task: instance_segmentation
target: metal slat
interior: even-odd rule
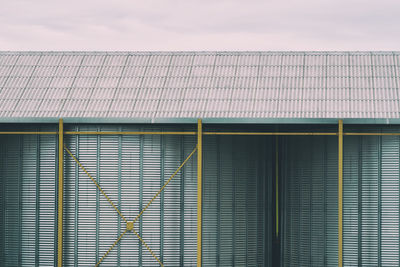
[[[204,198],[203,229],[203,266],[253,266],[259,264],[270,266],[270,246],[272,235],[267,231],[273,228],[264,228],[270,224],[271,217],[269,212],[271,205],[269,198],[271,186],[263,187],[264,182],[272,179],[271,166],[268,166],[266,171],[263,170],[263,164],[267,159],[268,154],[262,148],[260,152],[260,145],[263,140],[272,138],[268,137],[207,136],[204,140]]]
[[[333,137],[321,137],[287,137],[283,139],[286,155],[282,160],[281,165],[286,167],[286,171],[281,173],[284,187],[284,200],[282,210],[284,219],[282,245],[282,266],[337,266],[337,147]]]
[[[115,136],[109,135],[95,136],[79,135],[79,160],[97,180],[96,169],[98,169],[100,185],[110,198],[121,208],[121,212],[131,221],[138,213],[141,190],[143,206],[159,190],[161,181],[161,169],[163,160],[165,177],[169,177],[181,163],[181,156],[185,157],[192,151],[195,144],[194,137],[146,135],[141,136],[133,135],[125,135]],[[189,161],[184,167],[185,187],[181,188],[183,175],[178,174],[167,187],[164,193],[164,209],[161,213],[161,201],[157,198],[143,215],[141,235],[158,257],[161,247],[160,240],[162,228],[164,237],[163,248],[164,265],[178,265],[181,260],[185,266],[196,266],[196,260],[196,186],[195,165]],[[93,224],[96,220],[96,197],[98,191],[90,180],[70,159],[66,159],[66,179],[71,179],[70,183],[75,183],[74,173],[76,169],[79,173],[79,218],[78,229],[70,222],[71,231],[67,235],[77,232],[79,242],[76,253],[72,251],[73,244],[67,245],[65,254],[68,261],[64,261],[64,266],[71,266],[77,263],[73,258],[78,253],[78,263],[85,262],[90,265],[95,263],[96,234],[96,230]],[[98,234],[99,258],[110,247],[118,235],[118,228],[125,229],[126,225],[123,221],[118,227],[118,216],[101,194],[99,200],[99,225]],[[138,239],[131,233],[127,233],[121,241],[119,247],[114,248],[104,260],[101,266],[112,266],[139,265],[140,255]],[[143,245],[142,250],[142,266],[155,265],[155,260]],[[112,126],[102,126],[97,130],[110,131],[123,130],[136,131],[150,130],[131,126],[124,126],[117,130]],[[75,213],[74,202],[66,202],[66,215]],[[67,142],[76,154],[76,137],[70,136]],[[80,131],[93,130],[94,126],[80,126]],[[180,246],[184,251],[182,260],[176,252]],[[185,201],[184,211],[181,211],[181,197],[183,193]],[[184,220],[183,228],[184,236],[180,237],[181,230],[178,225]],[[140,182],[140,165],[142,165],[142,187],[139,186]],[[165,151],[161,152],[161,138],[163,138]],[[118,182],[118,172],[121,172],[121,183]],[[75,197],[65,197],[72,201]],[[138,231],[139,221],[136,226]],[[120,145],[121,151],[117,150]]]
[[[2,224],[4,231],[1,247],[3,257],[2,262],[5,266],[53,266],[55,262],[55,235],[56,223],[54,215],[55,207],[55,148],[56,144],[54,136],[14,136],[1,139],[1,153],[7,168],[2,168],[2,187],[3,193],[2,197],[3,205]]]
[[[347,195],[344,207],[348,209],[347,221],[353,220],[353,226],[349,226],[348,231],[344,231],[344,249],[348,251],[347,258],[345,253],[345,260],[359,266],[397,266],[399,262],[398,242],[399,234],[399,217],[398,213],[399,199],[399,184],[398,180],[399,172],[399,139],[394,136],[365,136],[361,137],[347,137],[349,147],[347,153],[349,154],[347,161],[348,174],[352,174],[346,179],[352,179],[355,183],[352,190],[347,190]],[[375,128],[371,128],[370,131],[382,131],[383,129]],[[350,253],[358,245],[358,252]]]

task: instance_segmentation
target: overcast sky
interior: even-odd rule
[[[300,0],[296,1],[286,0],[261,1],[255,0],[203,0],[199,1],[183,0],[144,0],[140,1],[126,0],[0,0],[0,50],[103,50],[107,51],[118,50],[132,51],[205,50],[357,50],[400,50],[400,1],[396,0],[371,1],[367,0]]]

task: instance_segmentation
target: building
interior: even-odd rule
[[[0,52],[0,154],[1,208],[0,261],[3,266],[331,266],[399,266],[400,163],[400,99],[399,94],[400,52],[72,52]]]

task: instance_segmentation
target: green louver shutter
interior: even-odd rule
[[[125,135],[121,136],[115,135],[76,135],[66,137],[66,144],[87,170],[98,182],[105,192],[128,220],[132,221],[140,211],[175,171],[196,146],[195,136]],[[197,196],[196,155],[194,155],[159,196],[144,213],[139,221],[135,224],[135,228],[165,266],[196,266],[197,218]],[[65,155],[65,225],[64,266],[94,265],[104,254],[125,229],[126,225],[89,178],[75,163],[70,156]],[[157,262],[132,232],[128,232],[104,260],[100,266],[158,266]],[[78,126],[73,129],[83,131],[145,131],[164,130],[151,127]]]
[[[57,159],[56,149],[57,145],[56,136],[51,135],[31,136],[14,135],[12,136],[1,136],[0,143],[0,157],[1,161],[0,172],[1,189],[0,198],[2,209],[0,217],[0,227],[2,232],[0,236],[0,266],[55,266],[56,259],[57,213],[56,205]]]
[[[399,266],[399,175],[399,148],[400,144],[399,137],[391,136],[369,136],[355,137],[345,137],[344,164],[344,260],[344,266]],[[375,133],[381,129],[374,129]]]
[[[272,164],[271,157],[273,153],[272,138],[244,137],[225,137],[205,136],[204,141],[203,229],[203,266],[271,266],[271,257],[272,229],[271,225],[272,191]]]
[[[281,265],[286,267],[293,266],[337,266],[338,243],[337,230],[337,138],[333,137],[311,136],[312,137],[297,136],[280,138],[281,146],[280,168],[281,172],[283,201],[281,206],[283,219],[282,240],[282,260]]]

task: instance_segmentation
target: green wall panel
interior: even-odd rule
[[[271,192],[273,171],[271,158],[274,153],[272,138],[257,137],[205,136],[204,141],[204,148],[203,229],[203,266],[271,266],[271,260],[272,228],[271,224],[272,216],[272,196]]]
[[[398,136],[367,136],[357,137],[345,137],[344,173],[344,266],[400,266],[399,251],[399,150],[400,144]]]
[[[66,144],[98,182],[105,192],[120,209],[123,215],[131,222],[196,146],[196,136],[165,136],[155,135],[93,136],[66,136]],[[196,266],[197,222],[197,164],[195,154],[165,189],[143,214],[140,220],[135,224],[135,228],[150,247],[166,266]],[[94,265],[125,229],[126,225],[85,173],[81,171],[70,156],[66,154],[65,179],[66,198],[65,203],[65,233],[64,266]],[[101,266],[158,266],[157,262],[132,232],[128,232],[121,241],[102,262]],[[127,131],[184,130],[180,128],[169,128],[129,126],[76,126],[73,130]]]
[[[57,210],[55,189],[57,185],[56,159],[56,136],[32,136],[13,135],[13,136],[0,136],[0,155],[1,163],[0,167],[1,193],[0,199],[2,207],[0,218],[2,232],[0,238],[0,266],[54,266],[56,259],[56,245],[55,240],[57,233],[57,226],[56,222]]]
[[[320,136],[295,136],[280,138],[280,157],[279,161],[282,197],[281,210],[282,241],[281,248],[282,257],[281,266],[337,266],[338,251],[337,244],[337,172],[337,138]]]

